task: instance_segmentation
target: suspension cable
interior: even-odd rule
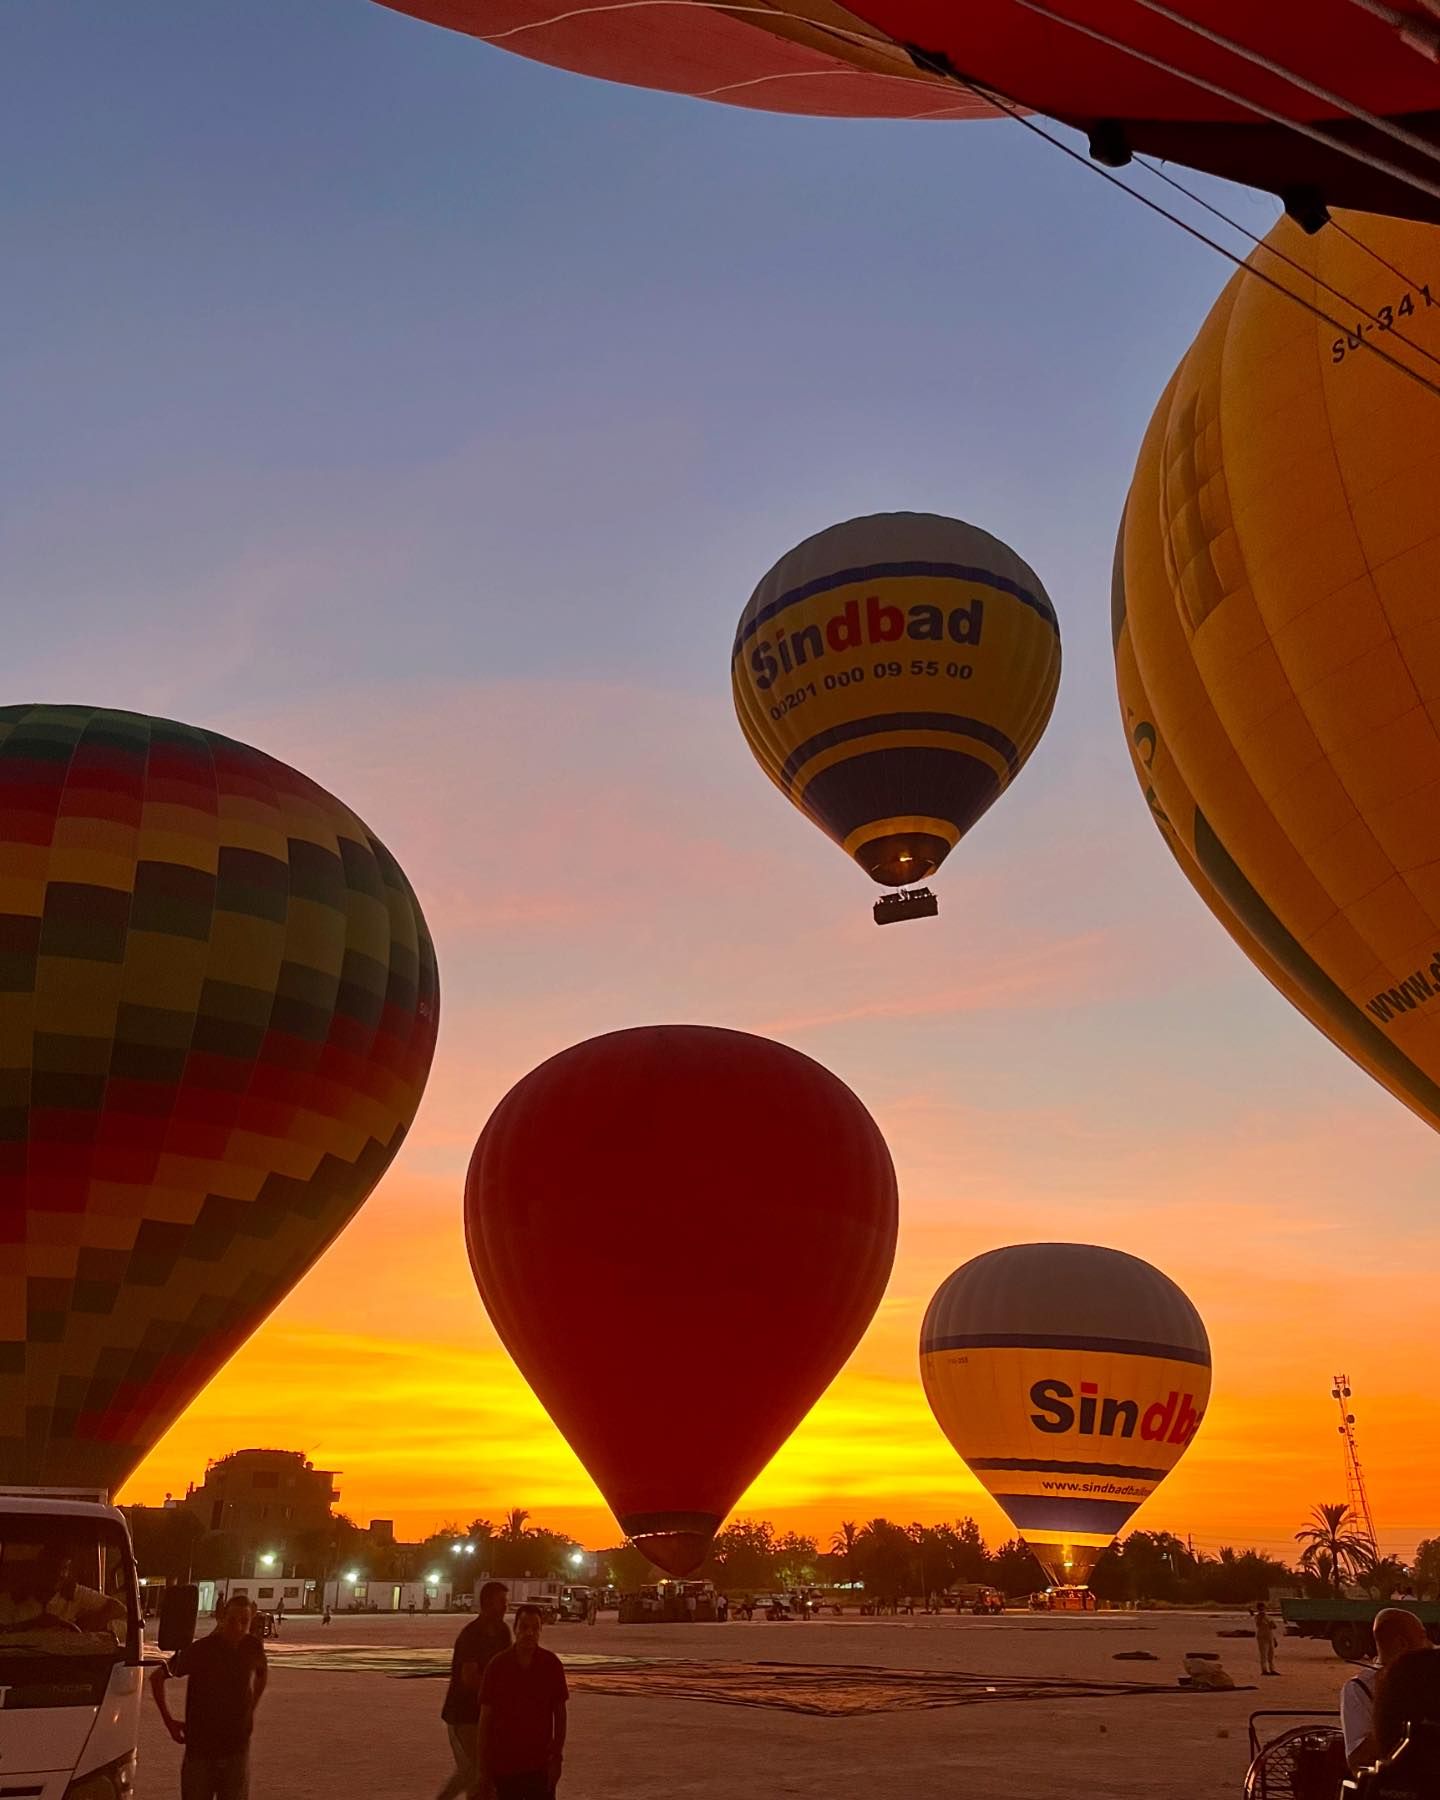
[[[1440,161],[1440,144],[1382,115],[1374,113],[1336,92],[1310,80],[1266,55],[1175,10],[1161,0],[1130,0],[1132,4],[1152,13],[1280,79],[1374,130],[1414,149],[1432,160]]]
[[[1371,311],[1302,263],[1186,186],[1157,164],[1144,157],[1136,157],[1135,162],[1152,176],[1158,179],[1247,239],[1259,249],[1276,258],[1375,324],[1392,333],[1394,341],[1440,368],[1440,356],[1392,327],[1387,327],[1379,314]],[[1345,237],[1383,263],[1387,261],[1351,232],[1343,231]],[[1393,265],[1385,264],[1411,287],[1420,288],[1422,284],[1411,280]]]
[[[1057,12],[1040,0],[1012,0],[1012,4],[1178,79],[1318,143],[1435,198],[1440,198],[1440,184],[1366,149],[1337,138],[1318,126],[1291,117],[1195,73],[1176,68],[1166,61],[1097,28]]]
[[[1390,24],[1408,46],[1431,60],[1440,60],[1440,30],[1412,14],[1404,12],[1382,0],[1350,0],[1357,8]],[[1440,19],[1440,9],[1435,0],[1420,0],[1420,4],[1431,14]]]
[[[780,13],[771,5],[724,3],[712,8],[729,16],[754,15],[773,23],[786,18],[844,42],[875,50],[891,46],[921,72],[962,88],[983,104],[1003,114],[1075,162],[1223,257],[1238,269],[1270,287],[1348,338],[1353,335],[1346,324],[1096,162],[1038,123],[1019,100],[956,71],[948,60],[901,44],[875,26],[871,33],[848,31],[828,20],[808,20],[801,15]],[[1013,0],[1014,4],[1227,100],[1440,198],[1440,187],[1409,171],[1206,80],[1172,66],[1097,29],[1054,12],[1040,0]],[[474,35],[494,45],[525,33],[586,16],[654,7],[706,5],[704,0],[591,0],[590,4],[566,8],[543,19],[525,21],[499,32]],[[1142,161],[1143,167],[1247,237],[1374,322],[1379,318],[1282,252],[1276,250],[1153,165]],[[1440,398],[1440,385],[1364,337],[1359,345]],[[862,70],[870,79],[913,82],[913,75]],[[1389,14],[1383,0],[1351,0],[1365,10]],[[1397,340],[1439,365],[1440,357],[1402,337]],[[952,109],[931,109],[906,116],[916,120],[941,116]],[[1173,16],[1158,0],[1135,0],[1151,10]],[[714,95],[752,84],[744,81],[709,91]],[[1347,231],[1343,233],[1383,263],[1384,259]],[[1292,78],[1276,64],[1276,72]],[[1295,77],[1296,86],[1308,85]]]
[[[1394,263],[1346,227],[1332,215],[1329,223],[1330,227],[1345,237],[1377,262],[1399,277],[1409,287],[1419,288],[1422,284],[1407,274]]]
[[[1347,337],[1351,336],[1348,326],[1309,300],[1155,200],[1120,179],[1115,174],[1057,136],[1025,112],[1020,105],[990,89],[984,95],[1017,124],[1149,210],[1170,221],[1189,236],[1206,245],[1238,269],[1271,288]],[[1361,338],[1359,348],[1367,350],[1440,400],[1440,385],[1370,340]],[[982,92],[975,83],[933,58],[926,58],[924,64],[973,92]]]

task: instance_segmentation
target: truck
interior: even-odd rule
[[[520,1606],[532,1606],[540,1609],[547,1623],[568,1617],[566,1596],[571,1590],[569,1585],[560,1580],[522,1577],[506,1579],[507,1595],[507,1609],[512,1615]],[[478,1592],[483,1583],[477,1583],[476,1589],[478,1605]]]
[[[1374,1657],[1375,1651],[1371,1625],[1376,1612],[1388,1604],[1414,1613],[1423,1623],[1432,1642],[1440,1643],[1440,1602],[1404,1598],[1387,1602],[1326,1597],[1322,1599],[1284,1598],[1281,1602],[1281,1615],[1289,1635],[1329,1640],[1338,1657],[1351,1662]]]
[[[139,1720],[146,1663],[137,1572],[127,1521],[101,1490],[57,1487],[0,1487],[0,1794],[28,1795],[35,1800],[127,1800],[134,1790]],[[161,1646],[177,1650],[194,1635],[195,1593],[179,1590],[162,1618]]]
[[[987,1584],[977,1583],[965,1583],[946,1591],[940,1598],[942,1605],[950,1607],[958,1614],[968,1612],[981,1615],[1001,1614],[1005,1609],[1005,1597],[999,1590]]]

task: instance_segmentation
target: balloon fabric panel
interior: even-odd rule
[[[844,1085],[813,1061],[768,1040],[711,1028],[664,1026],[615,1033],[565,1050],[523,1079],[498,1106],[476,1146],[467,1184],[467,1238],[478,1287],[499,1335],[629,1535],[674,1573],[697,1566],[714,1531],[853,1351],[881,1296],[893,1261],[898,1206],[889,1154],[869,1114]]]
[[[1053,9],[1063,17],[1048,19],[1012,0],[902,0],[855,0],[855,11],[894,40],[943,58],[972,79],[1056,117],[1253,121],[1253,114],[1180,77],[1065,24],[1072,20],[1294,119],[1334,117],[1338,110],[1283,79],[1237,59],[1233,53],[1126,0],[1067,0]],[[1249,0],[1176,0],[1174,10],[1377,113],[1389,115],[1435,109],[1434,69],[1394,29],[1346,0],[1274,0],[1261,8]],[[1426,16],[1417,4],[1406,9],[1419,24]]]
[[[1117,589],[1117,674],[1132,753],[1158,823],[1182,866],[1247,954],[1335,1043],[1433,1125],[1440,1117],[1440,807],[1440,514],[1440,403],[1366,350],[1373,340],[1420,368],[1416,347],[1440,353],[1440,231],[1369,217],[1341,221],[1385,262],[1331,230],[1309,240],[1285,222],[1271,235],[1276,246],[1377,316],[1338,334],[1243,275],[1231,282],[1164,395],[1142,449],[1122,531]],[[1301,279],[1272,258],[1266,267],[1298,285]]]
[[[246,746],[172,722],[88,708],[31,706],[0,709],[0,1227],[13,1255],[0,1287],[0,1480],[116,1486],[340,1230],[390,1163],[415,1112],[433,1053],[438,1001],[433,949],[415,898],[393,858],[344,807],[302,775]]]
[[[832,116],[909,118],[989,116],[994,108],[941,76],[919,68],[905,50],[833,0],[803,0],[803,4],[750,4],[735,14],[697,0],[669,0],[668,4],[575,9],[541,0],[380,0],[394,10],[484,40],[519,55],[596,78],[774,112]]]

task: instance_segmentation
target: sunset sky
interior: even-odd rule
[[[1118,514],[1150,408],[1228,272],[1221,260],[1007,123],[919,126],[789,121],[583,82],[355,1],[45,0],[0,17],[3,467],[4,701],[73,701],[154,711],[235,734],[297,765],[347,801],[395,851],[422,898],[440,953],[443,1025],[432,1080],[408,1146],[354,1225],[152,1453],[124,1497],[154,1501],[200,1478],[207,1458],[254,1443],[296,1448],[335,1470],[351,1517],[392,1516],[403,1535],[519,1505],[598,1547],[616,1527],[493,1336],[469,1276],[459,1211],[471,1144],[505,1089],[548,1054],[598,1031],[667,1019],[722,1024],[779,1037],[834,1069],[869,1105],[893,1149],[903,1206],[899,1257],[886,1299],[852,1363],[748,1495],[742,1509],[827,1535],[841,1516],[933,1520],[973,1511],[992,1541],[1009,1532],[934,1426],[915,1373],[918,1325],[933,1288],[981,1249],[1044,1237],[1109,1243],[1158,1263],[1199,1305],[1215,1349],[1213,1409],[1186,1461],[1136,1523],[1282,1551],[1311,1505],[1346,1493],[1330,1375],[1349,1372],[1382,1547],[1403,1552],[1440,1526],[1429,1462],[1440,1419],[1434,1379],[1435,1137],[1310,1029],[1232,947],[1173,864],[1136,791],[1113,697],[1107,585]],[[728,644],[752,585],[790,544],[838,518],[893,507],[950,512],[999,534],[1039,571],[1059,611],[1066,660],[1054,722],[1019,782],[944,869],[939,920],[876,932],[870,883],[763,780],[730,711]],[[1224,203],[1262,232],[1274,203],[1230,189]]]

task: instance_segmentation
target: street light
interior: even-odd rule
[[[583,1551],[578,1550],[571,1553],[570,1558],[572,1565],[578,1568],[582,1565],[585,1559]]]
[[[360,1578],[359,1571],[347,1571],[344,1578],[346,1582],[352,1585],[356,1584]]]
[[[261,1555],[259,1561],[267,1568],[273,1568],[277,1559],[275,1552],[266,1552]]]

